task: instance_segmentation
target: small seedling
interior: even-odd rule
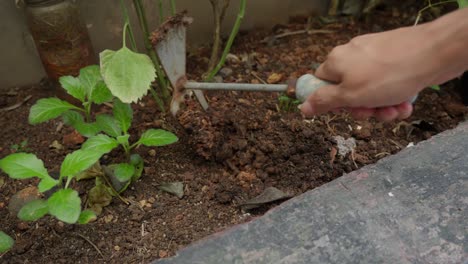
[[[297,106],[301,104],[300,100],[294,99],[289,97],[285,95],[280,95],[278,98],[278,107],[279,111],[288,112],[293,112],[298,110]]]
[[[81,69],[78,77],[68,76],[64,76],[59,79],[61,86],[72,96],[81,102],[81,107],[76,106],[66,101],[55,98],[46,98],[38,100],[30,109],[29,120],[29,124],[38,124],[58,117],[62,117],[64,123],[73,127],[82,135],[87,137],[95,135],[101,131],[99,125],[91,120],[91,112],[93,104],[101,104],[112,101],[113,96],[101,77],[100,68],[96,65],[92,65]]]
[[[28,152],[29,150],[28,146],[27,148],[28,142],[28,140],[27,139],[22,141],[18,144],[14,144],[10,147],[11,151],[15,153],[22,152]]]
[[[98,115],[97,122],[99,126],[105,134],[99,134],[91,137],[82,145],[82,149],[96,152],[107,153],[118,147],[120,144],[125,152],[126,156],[128,162],[109,165],[106,175],[112,180],[116,180],[121,184],[112,184],[119,193],[125,190],[130,183],[140,178],[143,167],[143,160],[138,154],[132,154],[132,150],[141,145],[152,147],[157,146],[163,146],[177,142],[178,138],[173,133],[160,129],[152,129],[146,130],[136,142],[130,144],[130,135],[128,131],[131,125],[133,117],[133,112],[129,104],[122,103],[119,99],[115,99],[113,106],[113,115]]]
[[[71,189],[69,186],[73,178],[81,172],[87,169],[99,160],[103,153],[89,150],[77,150],[67,155],[61,165],[59,179],[55,179],[51,177],[44,165],[43,161],[37,158],[34,154],[24,153],[15,153],[7,156],[0,160],[0,169],[6,173],[11,179],[20,179],[39,178],[38,191],[44,193],[48,191],[52,193],[47,200],[41,199],[34,200],[25,204],[18,213],[18,217],[22,220],[27,221],[35,221],[49,214],[66,223],[75,223],[86,224],[97,217],[91,210],[82,210],[81,205],[81,201],[76,190]]]

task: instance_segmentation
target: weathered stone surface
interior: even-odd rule
[[[162,260],[156,263],[201,263],[206,264],[217,263],[372,263],[463,263],[468,257],[468,154],[468,123],[464,123],[454,130],[448,131],[370,166],[344,176],[330,183],[286,202],[259,218],[249,223],[235,227],[223,233],[194,244],[181,251],[173,258]]]

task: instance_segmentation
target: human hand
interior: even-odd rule
[[[334,48],[325,61],[315,72],[316,77],[335,83],[321,88],[311,95],[301,107],[302,112],[307,116],[319,114],[338,109],[347,109],[355,118],[364,119],[373,116],[382,121],[390,121],[394,119],[404,119],[411,115],[413,108],[410,100],[423,88],[435,83],[437,77],[434,72],[439,62],[434,59],[434,46],[428,40],[428,32],[423,25],[417,27],[405,28],[379,33],[365,35],[354,38],[349,43]]]

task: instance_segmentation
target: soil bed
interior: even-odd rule
[[[155,111],[156,107],[149,97],[134,107],[135,117],[131,133],[138,135],[147,128],[164,128],[177,134],[181,138],[177,144],[152,150],[144,147],[137,150],[145,159],[144,177],[123,194],[132,202],[128,206],[116,198],[103,212],[96,222],[86,225],[66,225],[48,216],[35,223],[23,223],[7,211],[10,197],[20,190],[37,183],[33,181],[12,181],[2,173],[0,180],[0,225],[2,230],[15,238],[16,244],[13,250],[0,257],[1,263],[145,263],[172,255],[179,249],[193,242],[233,225],[248,221],[275,205],[269,205],[247,212],[241,210],[238,204],[259,194],[266,188],[272,186],[294,196],[321,185],[362,166],[376,162],[380,158],[396,153],[411,143],[415,144],[440,132],[454,127],[467,118],[468,110],[463,106],[452,82],[441,91],[425,90],[416,102],[414,115],[404,122],[382,123],[372,121],[355,121],[345,113],[324,115],[311,120],[304,120],[298,112],[278,112],[278,94],[221,92],[207,93],[211,108],[206,114],[193,102],[175,118],[162,116]],[[232,51],[241,61],[230,60],[227,65],[233,71],[223,79],[227,82],[260,82],[275,74],[280,77],[277,81],[284,83],[289,76],[298,76],[309,71],[317,63],[322,62],[325,55],[336,45],[346,42],[355,35],[388,29],[411,23],[410,17],[403,12],[389,10],[376,12],[367,23],[344,20],[320,26],[314,21],[314,27],[329,30],[334,33],[311,35],[300,35],[262,42],[266,37],[288,30],[292,31],[303,29],[305,25],[298,22],[276,28],[274,32],[253,32],[241,34]],[[43,85],[13,90],[0,96],[0,109],[21,101],[28,95],[33,96],[25,104],[11,111],[4,111],[0,116],[2,131],[0,143],[0,158],[13,152],[12,146],[26,139],[28,151],[43,159],[49,171],[58,171],[61,162],[66,154],[79,147],[70,128],[61,127],[60,119],[36,126],[27,124],[28,109],[38,98],[51,96],[53,92]],[[207,49],[201,49],[189,56],[189,78],[197,79],[206,67]],[[354,152],[343,157],[336,154],[335,136],[356,138],[357,147]],[[160,191],[155,187],[161,182],[183,181],[186,195],[181,199]],[[86,191],[94,183],[88,182],[73,184],[86,201]],[[104,158],[103,162],[113,162],[120,153],[112,153]],[[65,147],[60,150],[49,147],[56,140]],[[99,111],[109,111],[105,106]]]

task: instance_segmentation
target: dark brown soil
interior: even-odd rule
[[[273,186],[291,195],[298,195],[365,165],[373,163],[379,159],[398,152],[410,143],[416,144],[440,132],[454,127],[467,118],[468,110],[462,105],[455,88],[450,84],[441,91],[425,90],[415,105],[415,113],[410,119],[402,122],[384,123],[373,121],[355,121],[345,113],[324,115],[311,120],[305,120],[296,112],[285,113],[278,110],[277,94],[218,92],[208,93],[211,109],[207,112],[201,111],[193,101],[175,119],[158,114],[151,98],[145,98],[142,103],[134,106],[135,116],[132,132],[136,135],[149,128],[162,128],[175,132],[180,138],[180,143],[155,149],[156,155],[148,148],[137,149],[145,160],[144,176],[123,194],[131,203],[127,205],[115,198],[110,206],[106,207],[96,222],[86,225],[66,225],[48,216],[35,223],[24,223],[7,211],[11,195],[37,182],[10,180],[4,173],[0,176],[5,182],[0,188],[0,228],[17,240],[14,249],[0,257],[1,263],[147,263],[155,259],[171,256],[179,249],[193,242],[233,225],[248,221],[275,205],[270,205],[248,212],[243,211],[237,206],[242,202],[259,194],[267,187]],[[344,20],[321,27],[335,33],[329,34],[292,36],[267,43],[260,42],[266,37],[286,29],[293,30],[303,29],[304,25],[299,23],[276,27],[275,32],[254,32],[240,35],[232,52],[240,58],[241,62],[230,60],[227,65],[234,72],[223,81],[254,82],[265,80],[274,73],[283,76],[282,83],[290,76],[297,76],[310,70],[315,63],[321,62],[330,49],[358,34],[392,28],[410,23],[403,13],[388,12],[376,13],[379,23],[372,19],[367,23]],[[29,109],[36,100],[54,94],[50,89],[39,85],[10,91],[0,96],[0,109],[22,101],[28,94],[33,96],[25,104],[11,111],[4,111],[0,116],[2,127],[0,146],[0,158],[12,153],[12,146],[26,139],[28,151],[43,159],[49,171],[58,171],[65,154],[79,147],[74,141],[71,128],[61,127],[59,119],[35,126],[28,125],[27,118]],[[190,78],[197,79],[206,64],[207,50],[202,49],[189,57]],[[338,135],[344,138],[355,137],[357,144],[355,152],[342,157],[336,154],[336,143],[333,137]],[[180,181],[185,184],[185,196],[181,199],[157,190],[158,183]],[[86,201],[86,190],[92,186],[92,181],[72,184]],[[49,147],[56,140],[65,146],[63,150],[55,150]],[[116,152],[105,158],[104,162],[114,161],[120,153]]]

